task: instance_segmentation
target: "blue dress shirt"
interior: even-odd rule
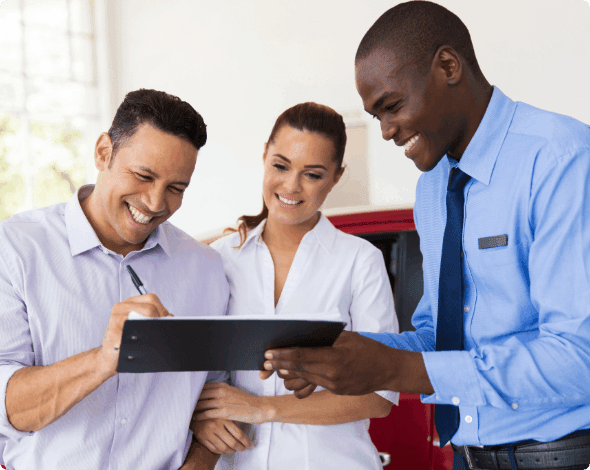
[[[411,320],[418,331],[398,335],[365,334],[392,347],[423,352],[423,357],[435,394],[422,397],[425,403],[456,404],[460,410],[460,426],[452,441],[455,445],[492,445],[528,439],[551,441],[576,430],[590,428],[590,128],[579,121],[512,101],[496,87],[484,117],[457,166],[472,178],[465,188],[463,243],[464,257],[464,281],[463,290],[465,350],[435,352],[439,273],[446,216],[445,195],[450,168],[458,164],[447,157],[419,179],[414,213],[423,256],[424,294]],[[480,249],[477,239],[507,234],[507,245]]]
[[[82,199],[92,191],[92,185],[81,188],[69,202],[20,214],[0,223],[0,396],[0,434],[8,438],[2,457],[9,469],[77,470],[81,469],[144,470],[178,469],[182,465],[192,437],[188,429],[191,416],[206,378],[207,372],[119,374],[111,378],[53,423],[34,433],[21,432],[12,427],[7,418],[5,403],[6,386],[13,373],[26,365],[46,366],[101,345],[113,305],[138,294],[126,269],[130,263],[142,280],[147,290],[156,294],[166,308],[176,316],[225,315],[229,292],[220,256],[212,249],[197,242],[168,222],[161,225],[150,235],[143,249],[123,257],[103,247],[81,209],[78,196]]]

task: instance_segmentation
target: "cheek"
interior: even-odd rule
[[[171,194],[167,199],[167,205],[169,213],[171,214],[178,210],[181,206],[183,199],[183,195],[185,194]]]
[[[329,182],[323,182],[319,184],[310,185],[308,192],[310,200],[314,201],[317,205],[321,205],[331,190],[332,186]]]
[[[280,184],[280,177],[277,175],[269,172],[265,172],[265,174],[263,178],[263,193],[269,193],[273,192],[276,187]]]

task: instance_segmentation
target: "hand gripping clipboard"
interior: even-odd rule
[[[263,370],[264,352],[269,349],[289,347],[327,347],[333,344],[346,325],[343,321],[334,321],[285,318],[264,319],[241,316],[207,317],[179,317],[156,319],[133,319],[131,315],[124,325],[117,371],[130,373],[195,371],[240,370]],[[145,318],[135,313],[134,318]]]

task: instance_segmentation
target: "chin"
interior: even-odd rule
[[[434,161],[430,159],[426,159],[426,161],[420,160],[417,159],[413,161],[416,167],[422,172],[428,172],[435,168],[438,164],[442,158],[442,155],[441,157],[434,160]]]

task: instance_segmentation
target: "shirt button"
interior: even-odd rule
[[[473,420],[471,416],[469,415],[468,414],[465,418],[465,420],[467,423],[471,423]]]
[[[451,401],[452,401],[452,404],[457,405],[459,405],[460,401],[461,400],[457,397],[453,397]]]
[[[125,425],[127,423],[127,419],[126,418],[122,418],[124,419],[121,419],[120,423],[122,424],[120,425]]]
[[[469,305],[465,305],[464,307],[464,311],[467,312],[469,312],[470,308]]]
[[[518,408],[518,404],[516,402],[511,405],[512,409],[516,409]]]
[[[435,398],[438,400],[439,400],[439,396],[437,394]]]

